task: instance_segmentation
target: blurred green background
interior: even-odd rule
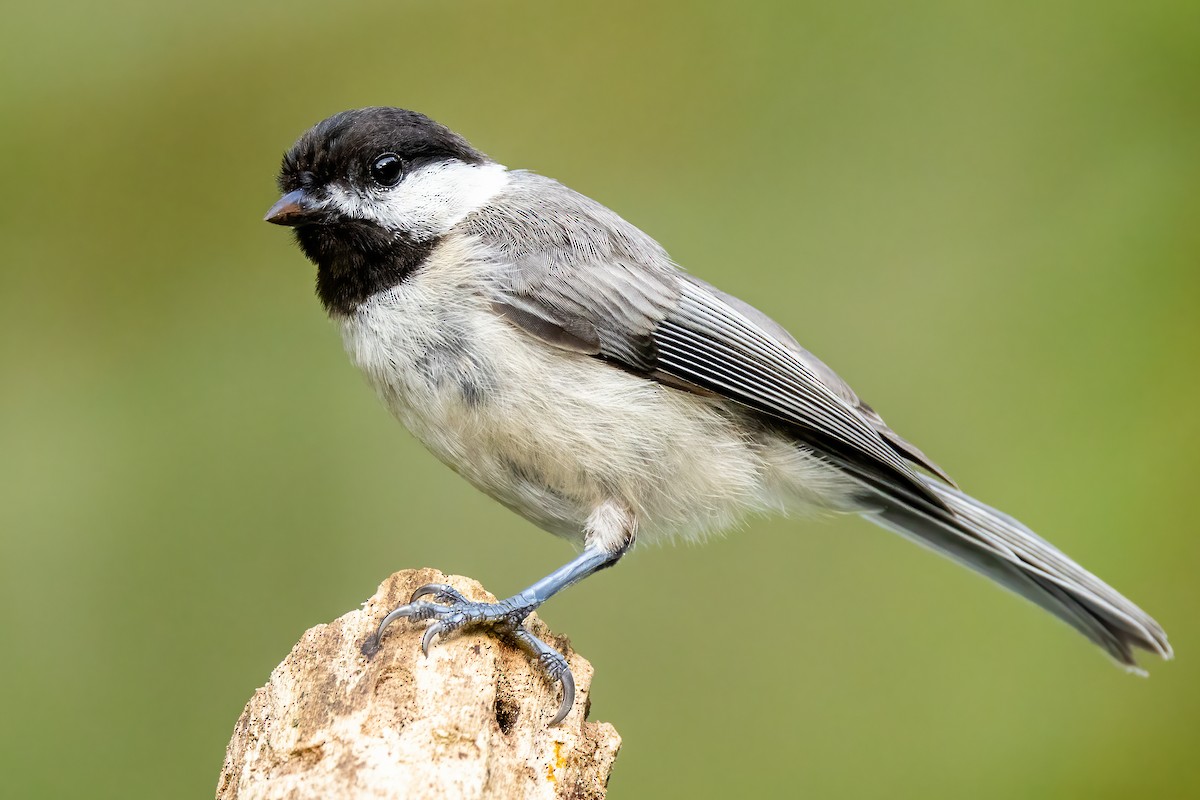
[[[390,571],[427,565],[474,577],[504,596],[565,561],[571,550],[470,489],[391,421],[347,361],[312,292],[313,272],[283,231],[262,223],[281,152],[307,127],[336,110],[378,103],[416,108],[452,126],[502,162],[547,173],[608,204],[661,240],[681,264],[774,315],[973,493],[1019,516],[1159,617],[1180,654],[1145,681],[1124,675],[1067,628],[979,579],[861,521],[761,521],[704,547],[647,548],[547,605],[543,615],[596,665],[593,717],[614,722],[626,742],[611,785],[612,797],[729,797],[736,793],[847,798],[1105,798],[1197,796],[1200,681],[1196,518],[1200,313],[1200,4],[1193,2],[642,3],[326,2],[172,4],[10,3],[1,39],[4,189],[0,194],[0,605],[4,640],[0,762],[6,797],[209,797],[240,708],[305,629],[355,608]]]

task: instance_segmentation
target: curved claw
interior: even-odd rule
[[[410,598],[410,603],[417,601],[421,597],[433,595],[440,601],[450,603],[465,603],[469,602],[463,595],[451,586],[447,584],[432,583],[418,587],[413,593]]]
[[[411,604],[401,606],[388,613],[380,623],[376,631],[374,639],[377,646],[379,644],[386,629],[391,624],[398,619],[407,617],[415,610]]]
[[[430,647],[437,636],[446,631],[450,627],[441,621],[437,621],[427,628],[422,638],[421,647],[423,654],[428,657]]]
[[[554,727],[560,724],[566,717],[573,707],[575,698],[575,684],[572,673],[569,668],[564,667],[563,672],[558,676],[558,680],[562,683],[563,696],[560,708],[552,720],[548,723],[547,727]]]

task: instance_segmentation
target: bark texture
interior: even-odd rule
[[[388,610],[404,603],[419,585],[434,582],[449,583],[473,601],[495,599],[474,580],[424,569],[399,572],[387,579],[362,609],[309,630],[246,705],[230,740],[217,791],[217,800],[384,798],[602,798],[621,740],[611,724],[586,721],[592,666],[534,616],[527,622],[532,631],[566,655],[578,686],[574,708],[560,727],[546,729],[560,702],[558,688],[541,675],[524,651],[485,633],[461,632],[435,643],[427,659],[420,652],[420,637],[427,623],[398,622],[389,628],[380,651],[368,660],[359,649]]]

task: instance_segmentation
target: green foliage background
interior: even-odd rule
[[[761,521],[704,547],[647,548],[548,605],[543,615],[596,664],[593,717],[614,722],[626,740],[611,787],[613,797],[1032,798],[1188,797],[1199,794],[1200,675],[1196,517],[1200,316],[1200,4],[1189,2],[518,3],[496,2],[10,3],[0,38],[0,153],[0,616],[4,642],[0,752],[5,797],[198,798],[213,792],[225,743],[244,702],[305,629],[356,607],[391,570],[428,565],[475,577],[503,596],[567,559],[569,548],[473,492],[394,425],[350,366],[312,294],[313,272],[283,232],[262,223],[280,154],[309,124],[346,107],[395,103],[447,122],[504,163],[536,169],[600,199],[659,238],[683,266],[766,310],[851,381],[891,422],[982,498],[1018,515],[1159,617],[1180,654],[1144,682],[1120,673],[1077,636],[1011,596],[861,521]]]

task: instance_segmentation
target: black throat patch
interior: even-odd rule
[[[403,233],[387,230],[374,223],[361,220],[346,219],[326,224],[303,226],[295,230],[298,242],[305,254],[318,268],[316,286],[317,294],[330,316],[346,316],[351,314],[366,300],[373,295],[398,285],[422,265],[439,243],[439,237],[417,241]]]

